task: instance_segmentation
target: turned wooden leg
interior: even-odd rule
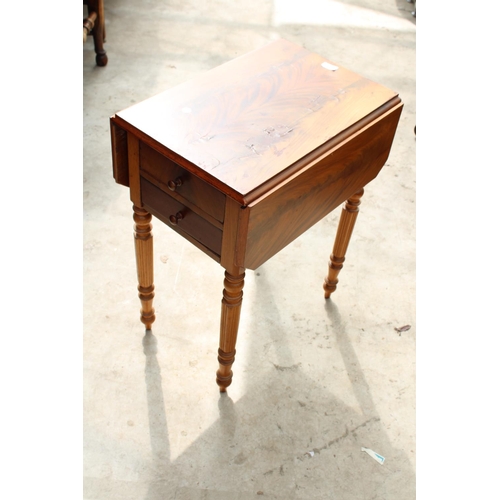
[[[90,12],[88,17],[83,20],[83,42],[84,44],[87,40],[88,35],[91,34],[93,27],[94,29],[94,24],[98,15],[94,12]]]
[[[141,312],[141,322],[145,324],[146,330],[150,330],[155,318],[153,304],[154,293],[153,274],[153,239],[151,231],[152,227],[151,223],[152,215],[142,208],[135,205],[133,207],[134,214],[133,217],[135,223],[134,230],[136,259],[137,269],[139,297],[142,305]]]
[[[338,283],[338,275],[343,266],[347,249],[359,210],[360,200],[365,190],[361,189],[347,200],[342,210],[332,254],[330,256],[328,275],[325,279],[323,287],[325,292],[325,298],[329,298],[331,293],[335,291]]]
[[[220,340],[220,346],[218,352],[218,357],[219,367],[216,380],[221,392],[225,392],[227,387],[231,384],[233,374],[231,369],[236,353],[235,348],[238,330],[242,300],[245,272],[235,277],[226,271],[225,274],[223,295],[221,311]]]
[[[105,28],[104,9],[103,0],[87,0],[87,3],[89,14],[96,13],[92,28],[92,33],[94,40],[94,47],[96,55],[96,64],[99,66],[107,66],[108,58],[104,49],[105,33]]]
[[[108,61],[108,57],[104,48],[104,32],[102,23],[98,20],[93,31],[94,39],[94,48],[96,55],[96,64],[101,67],[106,66]]]

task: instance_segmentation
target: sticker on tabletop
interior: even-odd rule
[[[324,62],[320,65],[324,68],[331,71],[336,71],[338,68],[339,67],[327,62]]]

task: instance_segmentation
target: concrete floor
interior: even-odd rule
[[[84,134],[84,500],[309,499],[364,499],[405,500],[415,498],[415,335],[415,20],[411,15],[412,5],[403,0],[311,0],[305,2],[278,0],[213,1],[173,0],[105,0],[108,66],[96,67],[91,39],[83,46]],[[379,176],[367,187],[338,288],[329,302],[324,300],[322,286],[340,212],[336,210],[257,270],[247,272],[233,383],[225,396],[220,397],[215,378],[223,268],[154,218],[156,318],[152,333],[145,334],[139,317],[132,229],[132,211],[127,189],[113,182],[108,118],[114,113],[279,37],[287,38],[400,93],[405,105],[389,160]],[[360,449],[371,448],[386,458],[382,466]],[[412,325],[399,335],[394,328]]]

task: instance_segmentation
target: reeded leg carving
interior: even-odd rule
[[[234,361],[236,351],[235,348],[238,330],[242,300],[245,273],[237,276],[233,276],[226,271],[225,274],[223,295],[221,311],[220,342],[220,347],[218,351],[218,355],[219,367],[216,380],[221,392],[225,392],[227,387],[231,384],[233,374],[231,368]]]
[[[141,302],[141,321],[145,326],[147,330],[151,329],[152,324],[155,319],[153,304],[154,292],[154,286],[153,282],[154,278],[153,265],[153,238],[151,232],[152,227],[151,222],[152,216],[143,208],[134,205],[133,208],[134,213],[133,218],[135,223],[134,230],[136,259],[137,269],[139,298]]]
[[[342,210],[332,254],[330,256],[328,275],[325,279],[323,287],[325,292],[325,298],[329,298],[331,293],[335,291],[338,283],[338,275],[343,266],[347,249],[359,210],[360,200],[365,190],[361,189],[347,200]]]

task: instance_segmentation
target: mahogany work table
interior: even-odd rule
[[[231,383],[232,372],[246,269],[256,269],[335,208],[345,201],[323,289],[326,299],[335,290],[357,214],[364,186],[376,177],[388,158],[403,105],[396,93],[285,40],[278,40],[209,71],[202,75],[115,114],[111,119],[113,174],[117,183],[129,187],[133,210],[139,297],[141,302],[141,320],[148,330],[154,321],[153,245],[150,221],[153,215],[219,263],[225,270],[216,382],[223,393]]]

